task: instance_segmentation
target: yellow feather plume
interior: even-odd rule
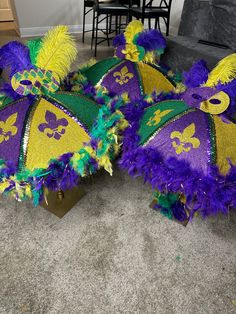
[[[224,83],[228,83],[234,79],[236,78],[236,53],[235,53],[226,57],[220,61],[214,69],[210,73],[207,81],[204,85],[204,86],[213,87],[219,83],[220,82],[224,84]]]
[[[133,20],[135,21],[130,22],[126,28],[124,34],[126,41],[126,43],[130,44],[133,43],[134,36],[139,33],[143,31],[144,29],[144,27],[142,23],[138,20]]]
[[[36,66],[43,69],[50,70],[58,75],[61,80],[67,75],[70,70],[71,64],[75,61],[77,52],[76,45],[73,37],[69,34],[67,26],[60,25],[47,32],[42,42],[42,46],[38,54],[36,62]]]

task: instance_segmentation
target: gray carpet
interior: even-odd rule
[[[18,203],[2,198],[0,203],[0,313],[56,313],[60,314],[81,313],[182,313],[236,313],[236,215],[232,214],[228,217],[220,217],[202,221],[199,217],[185,228],[180,225],[165,218],[148,208],[151,197],[151,189],[140,180],[134,180],[116,168],[113,177],[105,173],[95,177],[92,183],[84,184],[88,194],[61,220],[40,207],[35,208],[29,203]]]

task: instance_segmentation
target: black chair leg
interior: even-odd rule
[[[115,16],[115,32],[117,36],[118,34],[118,16]]]
[[[109,33],[111,33],[112,29],[112,15],[110,15],[109,20]]]
[[[170,20],[171,19],[167,18],[166,23],[166,36],[169,36],[169,24]]]
[[[98,22],[99,16],[97,13],[96,19],[96,23],[95,38],[95,50],[94,55],[96,58],[97,52],[98,38]]]
[[[82,41],[84,44],[85,30],[85,18],[86,14],[85,9],[86,11],[85,5],[84,3],[83,16],[83,29],[82,33],[83,31],[82,36]]]
[[[108,44],[108,48],[110,46],[109,37],[109,15],[107,15],[106,18],[106,35]]]
[[[119,27],[118,32],[120,35],[121,32],[121,28],[122,18],[123,17],[119,16]]]
[[[160,17],[156,18],[155,23],[155,29],[157,29],[157,25],[158,25],[158,29],[161,33],[160,21],[159,18]]]
[[[148,21],[148,26],[150,30],[151,28],[151,18],[149,18]]]
[[[93,11],[93,20],[92,31],[91,46],[91,51],[93,48],[94,35],[95,27],[95,8]]]

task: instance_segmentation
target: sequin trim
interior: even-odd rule
[[[209,146],[208,152],[209,158],[209,164],[211,165],[215,165],[217,161],[217,157],[216,142],[216,135],[215,126],[213,118],[211,114],[207,114],[207,121],[209,126],[208,130],[209,134],[208,146]]]

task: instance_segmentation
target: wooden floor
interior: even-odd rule
[[[9,41],[15,40],[19,40],[19,36],[15,30],[14,26],[14,22],[13,21],[11,22],[0,22],[0,46],[2,46],[4,44]]]

